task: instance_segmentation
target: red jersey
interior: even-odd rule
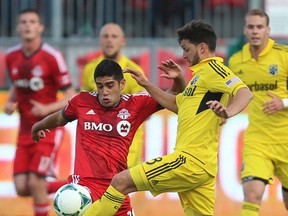
[[[113,176],[123,170],[127,169],[127,159],[128,151],[133,139],[135,133],[137,129],[146,118],[160,109],[159,104],[147,93],[141,93],[130,95],[122,95],[120,103],[117,107],[110,108],[106,108],[101,105],[98,100],[98,94],[95,92],[81,92],[70,100],[67,106],[63,110],[63,116],[67,121],[71,121],[78,119],[77,125],[76,144],[76,149],[74,167],[74,175],[78,175],[82,178],[88,177],[99,179],[112,179]]]
[[[20,115],[20,128],[18,140],[18,144],[23,145],[34,143],[31,136],[31,128],[33,124],[42,119],[41,117],[37,117],[31,114],[32,103],[28,102],[32,99],[44,104],[48,104],[57,100],[57,94],[58,90],[67,88],[71,86],[72,80],[67,68],[66,63],[62,55],[59,51],[44,42],[38,51],[37,51],[32,55],[28,57],[23,55],[22,49],[22,45],[15,46],[7,50],[6,61],[9,76],[15,87],[16,93],[16,98]]]

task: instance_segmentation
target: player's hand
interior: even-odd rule
[[[227,111],[226,107],[219,102],[215,100],[211,100],[206,103],[210,109],[212,109],[213,112],[218,116],[222,118],[226,118],[225,119],[229,118],[229,113]]]
[[[32,137],[35,142],[38,143],[39,140],[46,137],[46,135],[45,131],[47,132],[51,132],[47,129],[46,130],[42,130],[38,131],[37,132],[32,130]]]
[[[124,68],[123,73],[130,73],[131,75],[136,81],[139,85],[145,88],[145,85],[146,87],[149,83],[149,82],[143,74],[139,71],[129,68],[126,69],[125,70]]]
[[[9,115],[13,114],[13,113],[17,108],[17,103],[8,101],[5,105],[4,108],[4,113],[5,113]]]
[[[226,118],[221,118],[221,121],[219,125],[222,126],[225,124],[226,124],[227,120]]]
[[[30,98],[30,103],[33,105],[31,111],[31,112],[34,116],[41,117],[47,116],[50,113],[47,110],[47,105],[41,103],[35,100],[31,99]]]
[[[275,113],[283,109],[284,109],[284,105],[283,104],[282,99],[279,98],[275,95],[270,92],[268,92],[267,95],[271,97],[271,99],[263,103],[263,112],[268,115],[274,114]]]
[[[181,75],[182,74],[182,70],[180,66],[172,60],[171,59],[160,62],[162,63],[160,64],[162,65],[158,65],[158,69],[159,69],[165,73],[160,74],[160,78],[161,77],[169,79],[174,79]]]

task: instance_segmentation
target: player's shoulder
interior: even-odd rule
[[[122,99],[126,101],[139,100],[145,99],[144,100],[146,99],[144,98],[151,97],[149,93],[148,92],[144,90],[145,91],[136,92],[138,93],[128,94],[122,94]]]
[[[95,58],[87,62],[86,66],[95,66],[99,64],[103,59],[103,57],[101,56],[96,58]]]
[[[237,65],[242,62],[244,55],[243,57],[244,53],[242,49],[240,50],[239,50],[232,54],[228,60],[228,66],[229,68],[235,65],[235,64]]]
[[[138,92],[140,93],[130,94],[122,94],[121,97],[121,103],[123,107],[131,108],[136,109],[142,107],[150,101],[152,97],[146,92],[147,93],[141,92],[142,93]]]
[[[41,47],[41,51],[42,50],[52,55],[62,55],[61,51],[55,47],[54,47],[51,45],[47,43],[43,43]]]
[[[77,94],[81,97],[97,97],[98,95],[99,94],[95,91],[90,91],[82,90]]]
[[[86,73],[85,71],[91,71],[92,68],[94,72],[94,70],[99,63],[100,63],[103,58],[99,57],[94,59],[93,59],[86,63],[84,68],[84,73]]]
[[[7,56],[12,54],[16,52],[18,52],[22,50],[22,45],[21,44],[17,44],[17,45],[10,47],[5,51],[5,53]]]
[[[288,46],[284,44],[276,43],[274,43],[272,48],[275,50],[279,50],[277,51],[288,53]]]
[[[46,57],[47,58],[51,60],[53,59],[53,61],[57,62],[57,64],[61,67],[59,68],[64,68],[61,70],[68,70],[66,64],[65,60],[64,59],[63,53],[59,50],[51,45],[46,43],[43,43],[41,47],[41,55]]]
[[[236,59],[240,59],[241,58],[243,54],[243,50],[241,50],[243,49],[239,50],[232,54],[230,58],[229,57],[229,61],[232,60],[232,61]]]
[[[77,101],[78,104],[82,104],[82,103],[86,104],[91,102],[92,101],[94,102],[98,100],[94,99],[98,97],[98,93],[94,91],[89,91],[81,90],[78,94],[74,95],[75,96],[71,98],[73,101]]]
[[[209,73],[202,73],[202,75],[200,76],[205,77],[202,79],[211,79],[211,78],[211,76],[214,77],[213,80],[214,78],[219,77],[224,78],[228,77],[231,72],[231,70],[224,64],[223,59],[218,57],[213,57],[215,58],[209,59],[211,60],[207,62],[207,64],[202,65],[206,68],[203,69],[208,72],[209,70]]]
[[[129,58],[125,56],[122,57],[126,58],[126,63],[127,61],[126,66],[127,68],[131,68],[139,71],[143,71],[143,70],[140,65],[139,65],[130,58]]]

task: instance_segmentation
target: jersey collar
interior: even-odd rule
[[[251,53],[250,52],[250,45],[251,44],[247,43],[243,46],[243,60],[246,61],[250,60],[252,57]],[[275,41],[269,38],[266,46],[263,50],[259,55],[260,56],[258,57],[263,56],[270,52],[275,42]]]

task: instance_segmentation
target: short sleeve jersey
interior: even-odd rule
[[[82,89],[83,90],[90,91],[94,91],[96,90],[96,86],[94,80],[94,71],[96,67],[104,58],[105,57],[101,56],[94,60],[93,60],[87,64],[84,68],[82,79],[83,84]],[[138,85],[136,81],[132,78],[131,74],[125,72],[124,77],[126,81],[126,84],[122,92],[124,94],[133,94],[144,90],[142,86]],[[143,71],[140,66],[139,66],[131,60],[127,58],[128,57],[122,55],[119,60],[118,63],[121,67],[122,69],[131,68],[135,70],[140,71],[144,74]]]
[[[85,92],[83,91],[71,99],[65,109],[63,109],[63,116],[67,121],[71,121],[78,119],[77,125],[76,144],[75,162],[74,167],[74,174],[83,177],[91,177],[101,179],[111,179],[117,173],[127,168],[127,159],[128,151],[136,131],[140,124],[149,116],[153,113],[159,110],[160,106],[150,95],[144,92],[132,95],[121,95],[121,101],[118,106],[111,108],[104,108],[98,101],[98,96],[96,92]]]
[[[258,143],[263,144],[288,144],[286,132],[288,131],[288,109],[284,109],[272,115],[266,115],[263,111],[263,103],[271,99],[267,94],[268,91],[280,98],[288,98],[287,84],[288,76],[288,46],[277,44],[271,39],[269,39],[267,46],[260,54],[257,61],[251,56],[249,44],[245,44],[242,50],[234,54],[229,60],[229,66],[233,72],[243,80],[250,89],[254,96],[254,97],[248,107],[249,124],[244,136],[245,145],[254,145]]]
[[[57,100],[57,91],[71,86],[72,79],[68,71],[66,63],[60,51],[59,51],[44,42],[35,53],[28,57],[23,55],[22,49],[22,45],[15,46],[7,50],[6,57],[6,63],[9,76],[16,90],[16,98],[20,115],[20,121],[19,144],[27,144],[34,143],[31,136],[31,126],[42,118],[34,116],[31,112],[32,105],[29,100],[35,100],[41,103],[48,104]]]
[[[197,164],[203,168],[212,175],[216,176],[217,170],[218,139],[219,123],[220,125],[221,118],[215,115],[215,114],[205,103],[211,100],[216,100],[227,105],[228,97],[229,95],[234,96],[240,88],[248,88],[238,77],[234,75],[232,71],[223,64],[223,59],[216,57],[212,57],[204,60],[190,68],[193,73],[193,77],[189,82],[184,91],[176,96],[176,100],[178,108],[178,131],[176,141],[176,150],[182,151],[192,156]]]

